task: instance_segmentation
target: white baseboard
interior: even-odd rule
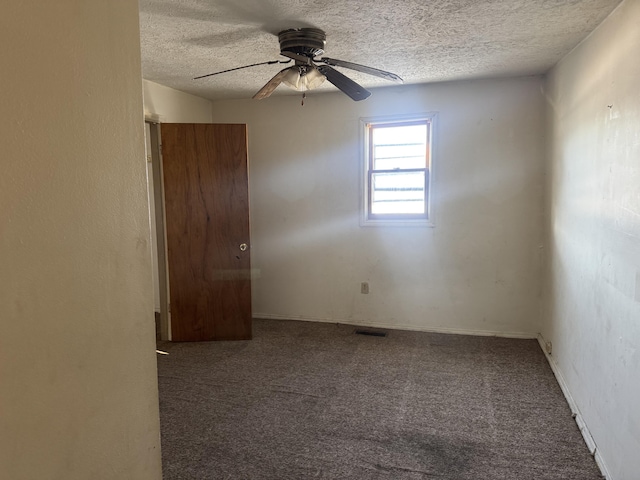
[[[545,347],[546,342],[542,335],[538,334],[537,338],[541,348],[554,374],[572,412],[573,417],[577,425],[590,452],[594,458],[603,476],[607,480],[613,480],[605,463],[601,456],[596,443],[592,436],[588,427],[576,403],[571,394],[568,386],[555,360],[547,351]]]
[[[491,336],[509,338],[534,339],[538,336],[533,333],[519,332],[505,332],[482,330],[460,329],[456,328],[408,325],[387,323],[367,322],[361,323],[353,320],[331,319],[325,318],[296,316],[296,317],[274,314],[258,313],[254,313],[252,318],[262,319],[286,320],[341,324],[366,327],[412,331],[465,335],[482,336]]]

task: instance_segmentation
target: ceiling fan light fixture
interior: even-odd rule
[[[299,91],[305,91],[314,89],[320,86],[324,82],[326,78],[323,74],[319,72],[317,68],[302,65],[298,65],[288,69],[288,71],[281,82],[292,88]]]
[[[359,64],[327,57],[318,58],[323,54],[326,42],[326,35],[323,30],[315,28],[295,28],[281,31],[278,35],[280,46],[280,55],[288,59],[269,61],[247,65],[197,77],[197,79],[242,69],[259,65],[295,62],[294,66],[282,69],[267,82],[252,98],[261,100],[269,97],[282,82],[294,90],[305,92],[317,88],[326,80],[355,101],[360,101],[369,97],[371,93],[363,87],[332,67],[342,67],[397,82],[402,83],[402,79],[397,75],[390,72]],[[305,95],[303,92],[303,104]]]

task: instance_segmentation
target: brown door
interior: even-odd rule
[[[161,138],[165,201],[172,341],[240,340],[251,338],[251,308],[249,216],[247,167],[247,142],[246,125],[174,124],[161,124]]]

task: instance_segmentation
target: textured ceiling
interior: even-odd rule
[[[267,82],[282,66],[264,65],[197,80],[191,80],[196,76],[254,63],[280,59],[277,33],[286,28],[318,27],[327,33],[326,56],[367,65],[397,73],[408,83],[421,83],[485,77],[543,74],[584,38],[619,4],[620,0],[301,0],[139,0],[143,78],[180,90],[213,100],[225,98],[249,98]],[[366,87],[389,85],[385,80],[349,70],[340,70]],[[274,94],[296,93],[282,84]],[[326,82],[322,89],[336,89]]]

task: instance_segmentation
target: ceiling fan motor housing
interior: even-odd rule
[[[326,35],[324,31],[316,28],[301,28],[297,29],[290,29],[282,31],[278,34],[281,52],[285,51],[313,58],[323,54],[326,43]]]

